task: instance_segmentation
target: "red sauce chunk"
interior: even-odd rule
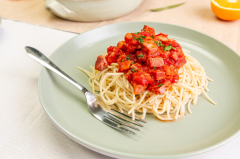
[[[99,55],[95,64],[95,69],[101,71],[106,68],[113,63],[118,63],[119,67],[119,72],[125,73],[126,79],[130,82],[134,89],[134,94],[136,95],[146,90],[150,91],[156,94],[161,94],[165,92],[169,87],[172,83],[177,83],[179,79],[178,70],[180,68],[186,63],[186,59],[183,53],[182,48],[174,39],[169,39],[167,34],[160,33],[156,35],[154,28],[144,25],[143,29],[139,32],[135,33],[127,33],[125,36],[124,41],[120,41],[116,46],[110,46],[107,50],[107,56]]]

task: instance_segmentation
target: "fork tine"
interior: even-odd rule
[[[118,118],[131,123],[137,125],[141,127],[143,127],[143,125],[139,124],[140,123],[134,122],[134,121],[127,118],[121,115],[112,113],[113,112],[107,112],[110,114]]]
[[[112,121],[107,118],[103,118],[102,121],[107,125],[111,127],[124,132],[129,134],[136,135],[137,135],[137,134],[123,127],[118,124],[116,124],[116,123]]]
[[[116,110],[112,108],[111,110],[112,110],[122,115],[132,118],[131,116],[126,113],[123,113]],[[146,121],[140,118],[136,117],[135,116],[135,120],[140,121],[146,123],[148,123]]]
[[[137,134],[123,127],[119,127],[119,131],[120,130],[133,135],[137,135]]]
[[[136,130],[139,131],[141,131],[139,129],[122,121],[118,119],[107,114],[105,114],[104,117],[117,123],[121,125],[123,125]]]

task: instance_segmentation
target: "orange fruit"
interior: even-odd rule
[[[212,10],[217,17],[223,20],[227,20],[231,21],[235,20],[240,19],[240,0],[211,0],[211,6]]]

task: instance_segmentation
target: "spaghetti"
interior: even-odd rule
[[[119,66],[117,63],[113,63],[103,70],[98,72],[95,68],[91,66],[92,72],[86,70],[79,67],[77,68],[89,76],[89,83],[92,88],[92,92],[103,100],[105,104],[104,109],[109,110],[113,108],[117,109],[122,112],[126,112],[132,116],[133,120],[137,117],[144,119],[147,113],[152,113],[159,119],[163,121],[177,121],[184,117],[187,109],[190,114],[193,114],[190,108],[191,102],[194,106],[197,102],[199,95],[204,94],[209,101],[216,106],[216,103],[208,96],[206,92],[209,91],[208,87],[208,81],[213,81],[212,79],[208,78],[204,69],[196,59],[189,55],[189,51],[182,49],[187,61],[178,71],[179,77],[178,83],[174,83],[162,94],[156,94],[147,90],[145,90],[135,96],[134,92],[133,87],[125,77],[123,72],[119,72]]]

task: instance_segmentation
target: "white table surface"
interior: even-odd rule
[[[51,158],[63,159],[68,158],[79,158],[102,159],[106,159],[111,158],[90,150],[76,143],[61,132],[53,125],[41,106],[38,96],[38,87],[37,89],[38,77],[42,66],[28,57],[25,52],[24,46],[31,46],[36,48],[48,56],[62,44],[78,34],[70,33],[34,25],[2,19],[2,22],[0,26],[0,158],[9,159],[18,158],[42,158],[46,159]],[[221,147],[206,153],[185,158],[186,159],[240,159],[240,136],[227,144]]]

